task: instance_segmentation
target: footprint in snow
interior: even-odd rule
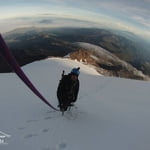
[[[67,144],[65,143],[60,143],[59,146],[59,150],[65,150],[67,146]]]
[[[51,116],[43,118],[46,120],[49,120],[55,117],[49,117]]]
[[[48,146],[42,149],[43,150],[66,150],[67,146],[68,145],[64,142],[61,143],[57,145],[55,146],[57,147],[52,148],[52,149]]]
[[[53,111],[48,111],[45,113],[53,113],[57,111],[53,110],[55,111],[51,110]]]
[[[20,127],[17,129],[22,130],[26,129],[24,128],[26,127]]]
[[[41,150],[52,150],[48,147],[44,148]]]
[[[45,133],[49,131],[49,129],[47,128],[45,129],[43,129],[42,132]]]
[[[36,134],[29,134],[23,137],[26,139],[27,139],[31,138],[35,136],[39,136]]]
[[[28,120],[27,123],[37,122],[39,120]]]

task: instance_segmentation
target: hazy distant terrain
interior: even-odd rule
[[[80,49],[76,47],[73,43],[78,42],[84,42],[96,45],[101,47],[115,55],[119,58],[129,63],[134,67],[141,71],[145,74],[150,75],[150,52],[148,49],[148,44],[144,41],[135,35],[131,33],[127,32],[112,31],[103,29],[89,28],[59,28],[55,29],[43,28],[37,28],[31,27],[33,28],[23,28],[17,29],[5,34],[5,38],[10,48],[21,65],[22,65],[41,59],[45,58],[49,56],[64,56],[69,53],[74,52]],[[2,60],[0,62],[0,72],[4,72],[9,70]]]

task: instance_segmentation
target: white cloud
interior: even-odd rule
[[[133,16],[132,18],[139,23],[144,25],[145,27],[149,28],[150,31],[150,20],[148,20],[140,16]]]
[[[121,22],[116,22],[117,27],[119,27],[119,29],[131,31],[134,29],[132,27]]]
[[[146,34],[147,35],[149,35],[150,25],[150,1],[148,0],[141,0],[143,1],[137,0],[102,0],[75,0],[77,1],[71,0],[30,0],[24,1],[25,5],[23,5],[23,1],[16,0],[17,4],[14,0],[12,4],[9,6],[0,5],[0,12],[1,16],[0,21],[0,28],[2,31],[2,28],[6,28],[7,24],[5,27],[4,22],[2,19],[9,18],[19,18],[24,17],[33,16],[33,18],[32,22],[30,22],[26,22],[22,20],[9,24],[20,26],[21,24],[25,25],[28,23],[30,23],[30,25],[34,25],[35,23],[34,24],[35,19],[34,18],[41,14],[48,14],[47,16],[59,17],[64,18],[73,19],[77,19],[85,21],[89,21],[93,22],[94,27],[98,25],[108,27],[118,28],[120,29],[142,33],[142,29]],[[5,0],[5,4],[9,4],[9,0]],[[1,2],[0,2],[1,5],[3,3]],[[20,7],[17,6],[19,5]],[[71,21],[70,24],[72,23]],[[67,23],[62,23],[65,24]]]

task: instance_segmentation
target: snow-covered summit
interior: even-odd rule
[[[23,67],[23,69],[33,83],[45,97],[49,99],[49,102],[55,106],[57,106],[56,90],[61,74],[62,70],[65,70],[68,74],[73,67],[81,66],[81,73],[79,77],[80,83],[80,90],[76,106],[62,116],[60,112],[54,111],[43,103],[39,98],[34,95],[14,73],[8,73],[0,74],[0,93],[1,97],[0,102],[0,131],[11,136],[4,139],[7,144],[3,143],[2,138],[0,144],[0,149],[5,150],[36,150],[92,150],[90,149],[97,150],[101,149],[104,150],[150,150],[150,145],[149,141],[150,137],[150,106],[149,95],[150,84],[149,82],[100,76],[91,66],[87,66],[79,62],[67,59],[53,58],[49,58],[49,59],[32,63]]]

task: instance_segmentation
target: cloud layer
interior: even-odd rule
[[[107,25],[111,23],[111,26],[117,26],[123,29],[124,30],[128,30],[132,32],[138,32],[150,36],[150,0],[106,0],[91,0],[55,0],[17,0],[9,1],[11,0],[7,0],[3,1],[0,1],[0,11],[1,15],[0,22],[0,26],[4,25],[4,23],[2,23],[2,19],[10,18],[11,17],[15,17],[20,18],[24,16],[29,16],[33,15],[34,16],[42,14],[50,14],[56,17],[61,17],[69,19],[77,19],[85,21],[93,22],[101,24],[102,24],[103,21],[103,24]],[[51,21],[48,19],[47,19],[40,20],[39,24],[51,24]]]

